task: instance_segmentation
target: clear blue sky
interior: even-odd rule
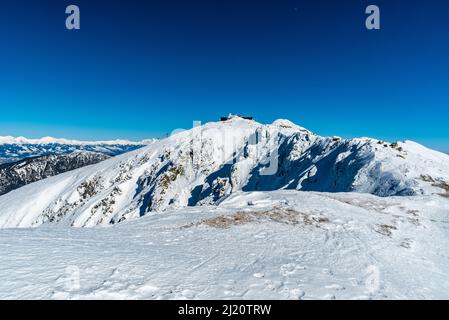
[[[278,118],[287,118],[322,135],[369,136],[392,140],[412,139],[444,151],[449,151],[449,42],[448,1],[425,0],[274,0],[270,1],[226,0],[143,0],[116,1],[112,0],[32,1],[2,1],[0,8],[0,135],[51,136],[84,139],[104,139],[119,138],[138,139],[161,136],[175,128],[190,128],[193,120],[213,121],[230,112],[254,116],[261,122],[271,122]],[[65,30],[65,6],[76,3],[81,8],[81,31]],[[370,4],[380,5],[382,30],[378,31],[365,30],[365,7]]]

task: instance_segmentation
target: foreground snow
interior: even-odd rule
[[[371,195],[351,193],[324,193],[289,191],[235,193],[218,206],[194,207],[145,216],[139,219],[104,228],[99,227],[78,229],[52,225],[46,225],[32,229],[0,229],[0,299],[18,298],[37,299],[43,298],[60,299],[211,299],[361,299],[438,298],[449,299],[449,199],[442,196],[397,197],[381,198]]]

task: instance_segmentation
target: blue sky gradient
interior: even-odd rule
[[[20,1],[2,2],[0,12],[0,135],[23,135],[29,137],[53,136],[82,139],[111,139],[118,138],[139,139],[162,136],[176,128],[190,128],[193,120],[214,121],[230,112],[255,116],[259,122],[269,123],[278,118],[287,118],[321,135],[338,135],[346,137],[369,136],[387,140],[411,139],[443,151],[449,152],[449,42],[448,1],[400,0],[290,0],[278,1],[220,0],[156,0],[150,1],[130,0]],[[65,6],[76,3],[81,9],[81,30],[71,31],[65,29]],[[381,9],[381,31],[368,31],[365,27],[365,7],[376,3]]]

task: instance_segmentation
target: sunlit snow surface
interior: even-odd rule
[[[195,207],[150,215],[111,227],[71,228],[54,225],[46,225],[32,229],[0,229],[0,298],[54,299],[352,299],[449,298],[449,200],[441,196],[379,198],[371,195],[350,193],[324,193],[288,191],[245,193],[237,192],[218,206]]]
[[[286,120],[279,120],[270,125],[234,118],[229,121],[209,124],[152,143],[147,147],[86,167],[31,184],[0,197],[0,298],[103,299],[352,299],[449,298],[449,156],[426,148],[411,141],[391,143],[368,138],[346,139],[319,136]],[[266,176],[265,171],[273,162],[273,154],[278,163],[276,172]]]

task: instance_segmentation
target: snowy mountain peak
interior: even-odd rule
[[[302,191],[370,193],[379,196],[449,195],[449,156],[430,150],[413,142],[389,143],[373,139],[344,139],[337,137],[321,137],[286,120],[278,120],[269,125],[236,117],[226,121],[209,123],[177,134],[138,150],[112,158],[95,165],[59,175],[27,186],[0,197],[0,227],[36,226],[48,222],[67,224],[78,227],[87,227],[113,224],[153,213],[190,206],[218,205],[235,192],[270,191],[287,189]]]
[[[274,126],[275,126],[286,129],[290,129],[298,131],[304,133],[313,135],[313,133],[305,128],[302,127],[288,120],[284,119],[278,119],[271,124]]]

